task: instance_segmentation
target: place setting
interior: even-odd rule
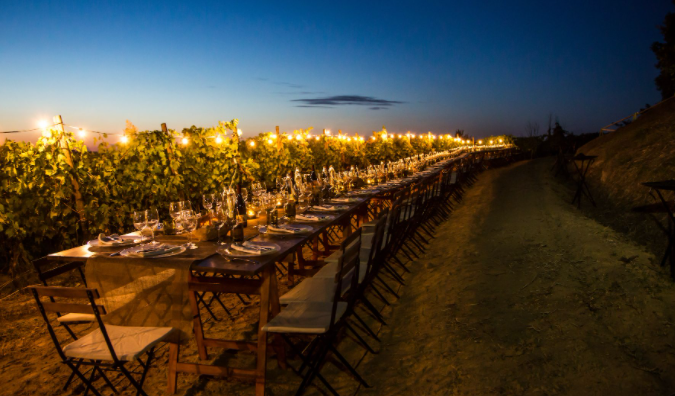
[[[322,205],[315,205],[310,208],[310,211],[315,212],[337,212],[344,211],[349,209],[349,205],[329,205],[326,204]]]
[[[159,243],[152,243],[148,244],[144,244],[125,249],[117,253],[112,254],[111,257],[119,255],[120,256],[132,258],[164,258],[178,255],[186,251],[187,247],[183,245],[178,245]]]
[[[229,261],[236,259],[247,261],[253,264],[259,263],[253,258],[275,254],[281,250],[280,246],[277,244],[269,242],[249,241],[239,242],[228,243],[217,248],[216,252]]]

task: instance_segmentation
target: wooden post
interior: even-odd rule
[[[281,151],[283,147],[283,140],[280,133],[280,127],[276,125],[277,146],[278,150]]]
[[[161,129],[163,133],[168,133],[168,129],[167,128],[166,123],[162,123],[161,125]]]
[[[83,232],[84,237],[86,233],[85,228],[83,223],[85,222],[84,213],[84,205],[82,196],[80,191],[80,187],[75,170],[76,169],[74,164],[65,131],[63,121],[61,115],[57,115],[53,117],[53,121],[57,129],[60,133],[60,138],[59,142],[60,148],[64,156],[66,162],[70,168],[70,176],[73,187],[73,193],[75,201],[75,205],[81,225],[80,227]]]

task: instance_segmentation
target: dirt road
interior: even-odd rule
[[[438,228],[436,238],[426,255],[410,266],[414,269],[388,319],[389,325],[383,329],[380,355],[368,355],[358,369],[371,381],[372,388],[359,390],[358,395],[554,395],[673,395],[675,360],[674,320],[675,288],[666,275],[656,268],[653,256],[611,230],[584,216],[569,203],[570,193],[550,176],[548,160],[521,163],[481,174],[447,223]]]

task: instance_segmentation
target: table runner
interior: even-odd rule
[[[103,318],[105,323],[115,325],[136,326],[173,327],[179,330],[180,341],[188,340],[192,332],[192,313],[188,298],[188,277],[192,262],[204,260],[216,252],[216,244],[212,242],[199,242],[197,248],[172,257],[160,258],[134,258],[119,256],[97,255],[87,259],[85,274],[89,287],[98,289],[102,302],[108,313]],[[165,242],[176,239],[169,237],[159,237],[158,240]],[[110,248],[101,248],[100,252],[104,249],[111,253]]]

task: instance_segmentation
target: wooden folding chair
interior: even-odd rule
[[[107,314],[104,306],[95,303],[100,296],[96,289],[40,286],[29,286],[28,288],[34,297],[60,358],[86,386],[87,391],[91,390],[95,395],[100,396],[100,392],[93,386],[97,373],[116,394],[116,389],[103,371],[120,371],[137,391],[137,395],[147,396],[142,387],[153,359],[155,346],[169,337],[175,330],[170,327],[139,327],[104,325],[101,315]],[[58,314],[62,312],[94,315],[99,328],[67,345],[62,346],[52,326],[48,313]],[[140,380],[135,379],[127,368],[127,364],[136,361],[142,369]],[[88,378],[80,370],[81,366],[93,366]],[[148,354],[145,363],[139,358],[144,354]],[[41,297],[49,297],[49,302],[42,302]],[[56,302],[55,298],[67,300],[67,302]],[[72,302],[73,299],[86,302]]]

